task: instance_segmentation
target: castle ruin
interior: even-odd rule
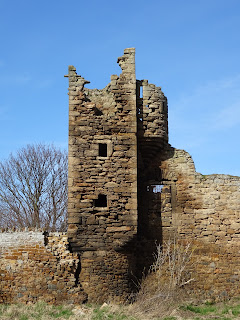
[[[91,300],[106,299],[110,295],[124,298],[131,290],[131,276],[141,276],[143,270],[151,265],[156,244],[175,237],[193,242],[196,247],[195,254],[202,257],[196,267],[199,274],[199,284],[195,289],[221,295],[236,291],[239,274],[239,270],[229,268],[229,249],[234,265],[239,258],[238,247],[238,237],[240,237],[240,178],[225,176],[203,176],[195,171],[195,167],[191,158],[185,151],[172,148],[168,142],[168,109],[167,100],[161,89],[145,80],[136,80],[135,71],[135,48],[127,48],[117,62],[122,70],[120,76],[112,75],[110,83],[102,90],[84,88],[88,81],[76,73],[76,68],[69,66],[69,221],[68,236],[73,251],[81,254],[81,272],[80,277],[83,288]],[[231,289],[219,288],[220,273],[231,283]],[[206,274],[210,282],[206,285]]]
[[[176,238],[180,241],[191,242],[194,249],[194,283],[191,289],[194,294],[221,300],[240,294],[240,177],[225,175],[212,175],[204,176],[196,172],[193,160],[186,151],[173,148],[168,141],[168,107],[167,100],[161,89],[145,80],[136,80],[135,71],[135,48],[127,48],[118,60],[122,72],[119,76],[112,75],[110,83],[102,90],[85,88],[89,82],[77,73],[73,66],[69,66],[69,139],[68,234],[52,233],[48,234],[38,230],[4,231],[0,234],[0,302],[34,302],[39,299],[53,303],[79,303],[87,300],[100,302],[107,301],[112,298],[123,302],[134,289],[132,280],[141,278],[142,274],[152,263],[157,243],[162,244],[167,240]]]

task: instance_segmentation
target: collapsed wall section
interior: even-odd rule
[[[81,253],[81,259],[82,271],[80,275],[80,279],[91,300],[103,299],[103,292],[108,289],[108,294],[124,298],[128,291],[130,274],[133,272],[134,266],[133,248],[137,231],[137,149],[136,134],[137,130],[136,107],[135,48],[124,49],[124,55],[117,60],[123,72],[118,76],[113,74],[110,84],[102,90],[95,89],[91,90],[84,87],[87,81],[76,73],[76,69],[72,66],[69,67],[69,150],[68,219],[68,234],[72,250]],[[100,286],[102,290],[95,291],[96,286]]]
[[[25,230],[21,231],[16,231],[0,232],[0,303],[36,302],[40,300],[50,303],[81,303],[86,300],[86,296],[78,282],[79,259],[77,254],[72,254],[68,249],[68,244],[67,235],[63,233],[51,233],[48,235],[40,231],[32,231]]]

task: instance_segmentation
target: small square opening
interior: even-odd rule
[[[94,206],[97,207],[103,207],[101,208],[106,207],[107,207],[107,196],[102,194],[99,194],[98,197],[98,199],[95,199],[94,202]]]
[[[100,143],[99,146],[99,156],[103,157],[107,157],[107,144],[105,143]]]

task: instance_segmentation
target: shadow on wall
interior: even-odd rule
[[[137,256],[137,261],[138,268],[137,273],[140,278],[145,269],[146,272],[154,261],[154,255],[157,245],[162,245],[164,231],[164,240],[166,237],[173,238],[175,231],[172,222],[172,217],[176,195],[175,181],[170,181],[163,178],[160,166],[162,161],[172,158],[175,150],[170,145],[166,144],[160,139],[141,138],[138,142],[138,225]],[[146,146],[153,151],[150,153],[146,154]]]

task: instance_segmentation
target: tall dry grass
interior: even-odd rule
[[[187,298],[187,287],[194,279],[192,273],[193,262],[192,261],[193,249],[190,243],[182,243],[176,240],[170,240],[161,245],[156,246],[156,252],[154,255],[154,262],[149,271],[146,277],[144,277],[139,285],[139,290],[135,297],[135,301],[129,308],[130,313],[135,315],[138,319],[153,319],[157,317],[162,318],[173,315],[177,307],[183,300]]]

